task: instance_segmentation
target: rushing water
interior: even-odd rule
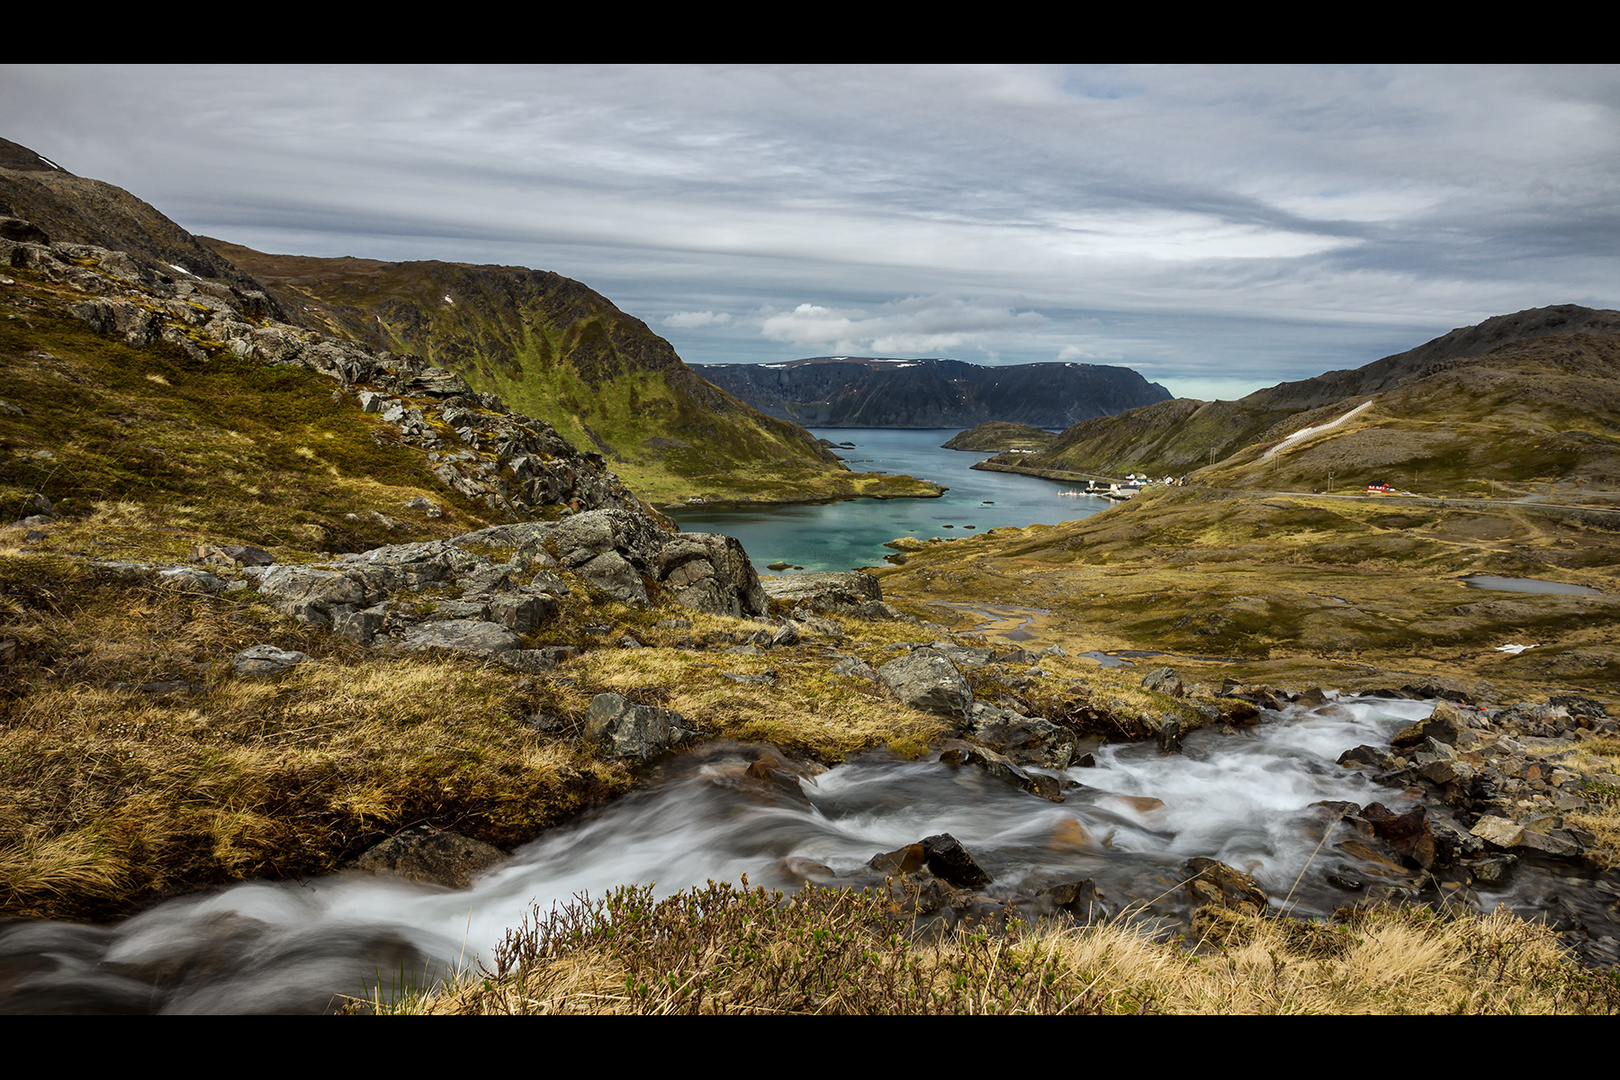
[[[1356,896],[1328,883],[1328,874],[1372,880],[1389,871],[1337,848],[1345,826],[1321,843],[1336,814],[1315,804],[1328,799],[1406,807],[1400,796],[1334,763],[1341,751],[1362,743],[1385,743],[1393,732],[1430,712],[1422,702],[1348,698],[1308,711],[1296,706],[1243,733],[1194,732],[1181,755],[1161,756],[1147,743],[1101,747],[1096,767],[1069,769],[1067,801],[1053,804],[971,769],[873,758],[845,764],[795,786],[755,783],[742,773],[756,747],[708,746],[671,762],[659,783],[548,832],[461,892],[356,873],[298,883],[253,883],[170,902],[112,928],[21,920],[0,926],[0,1010],[251,1012],[323,1010],[344,994],[362,995],[373,985],[428,980],[484,957],[529,910],[622,884],[655,882],[664,895],[714,879],[791,888],[809,876],[855,885],[874,881],[864,865],[872,856],[944,831],[953,834],[995,879],[989,895],[1028,894],[1043,886],[1089,878],[1100,887],[1112,913],[1131,903],[1145,916],[1182,923],[1191,906],[1180,884],[1188,857],[1209,856],[1243,869],[1298,915],[1325,915]]]
[[[906,474],[944,485],[950,489],[939,499],[853,500],[834,503],[750,509],[683,510],[672,513],[684,531],[727,533],[740,539],[763,575],[771,563],[782,561],[811,570],[847,570],[861,565],[880,565],[887,550],[881,545],[898,537],[967,537],[991,528],[1057,522],[1086,517],[1112,505],[1108,500],[1093,496],[1072,497],[1061,494],[1075,485],[1020,475],[974,471],[970,467],[987,455],[945,450],[940,446],[959,430],[823,429],[813,432],[835,443],[850,442],[856,445],[836,449],[852,471]]]

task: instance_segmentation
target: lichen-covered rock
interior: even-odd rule
[[[458,619],[425,622],[405,627],[401,645],[408,650],[444,649],[482,656],[492,656],[519,648],[521,641],[518,635],[502,626],[490,622]]]
[[[585,739],[601,745],[612,755],[647,763],[695,738],[698,733],[688,727],[680,713],[651,706],[638,705],[617,694],[606,693],[595,695],[588,709],[585,724]]]
[[[281,674],[301,663],[309,661],[311,657],[303,652],[283,649],[269,645],[256,645],[237,653],[233,659],[233,668],[238,675],[254,677],[268,677]]]
[[[937,716],[963,721],[969,719],[974,700],[970,686],[951,661],[933,648],[924,647],[913,650],[908,654],[878,668],[878,682],[885,690],[904,704]]]

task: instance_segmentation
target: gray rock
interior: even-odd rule
[[[585,724],[585,739],[601,745],[612,755],[647,763],[694,738],[697,733],[686,726],[680,713],[651,706],[636,705],[617,693],[596,694],[588,709]]]
[[[158,574],[159,579],[183,588],[215,594],[225,591],[232,584],[227,580],[193,567],[170,567],[159,569]]]
[[[841,660],[831,668],[831,672],[838,675],[873,680],[877,679],[877,673],[867,662],[857,657],[848,657]]]
[[[364,645],[371,645],[376,635],[382,628],[386,614],[386,605],[381,605],[373,608],[361,610],[343,610],[333,613],[332,620],[334,633]]]
[[[1141,685],[1144,689],[1174,697],[1182,697],[1185,691],[1181,678],[1171,667],[1160,667],[1150,672],[1143,678]]]
[[[468,888],[477,874],[505,861],[508,855],[494,846],[453,833],[421,825],[386,840],[365,851],[352,865],[353,869],[374,873],[387,873],[412,881],[439,885],[459,890]]]
[[[968,683],[949,659],[931,648],[917,648],[907,655],[882,666],[878,671],[878,681],[887,691],[904,704],[938,716],[959,720],[968,719],[973,703],[973,695]]]
[[[408,650],[444,649],[482,656],[491,656],[518,648],[521,643],[518,636],[505,628],[490,622],[457,619],[427,622],[407,627],[401,645]]]
[[[645,585],[635,567],[614,550],[605,551],[577,567],[577,571],[582,578],[614,600],[639,606],[647,606],[649,600]]]
[[[518,634],[527,634],[537,629],[560,610],[560,601],[553,597],[545,595],[530,595],[511,593],[499,593],[490,598],[488,606],[489,618]]]
[[[268,677],[282,674],[298,664],[309,661],[311,657],[299,651],[286,650],[270,645],[256,645],[237,653],[233,659],[233,668],[238,675],[253,677]]]

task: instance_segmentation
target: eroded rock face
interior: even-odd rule
[[[488,528],[446,540],[391,545],[313,565],[277,565],[251,568],[261,594],[278,612],[307,623],[332,625],[335,632],[368,645],[396,642],[409,649],[446,648],[482,656],[521,648],[520,636],[537,630],[556,615],[571,589],[552,567],[566,567],[582,581],[620,603],[650,604],[650,588],[659,588],[682,604],[707,612],[738,617],[763,615],[767,600],[745,551],[735,539],[721,535],[668,533],[654,518],[612,508],[581,513],[559,523],[527,522]],[[410,610],[424,589],[436,590],[431,612]]]

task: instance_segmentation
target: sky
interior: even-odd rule
[[[1620,66],[1576,67],[559,67],[37,67],[0,65],[0,133],[76,173],[125,187],[188,229],[274,253],[509,264],[551,270],[584,282],[670,340],[688,363],[776,362],[815,355],[948,356],[984,365],[1064,361],[1130,366],[1179,396],[1229,399],[1281,381],[1358,366],[1492,316],[1559,303],[1620,308]]]

